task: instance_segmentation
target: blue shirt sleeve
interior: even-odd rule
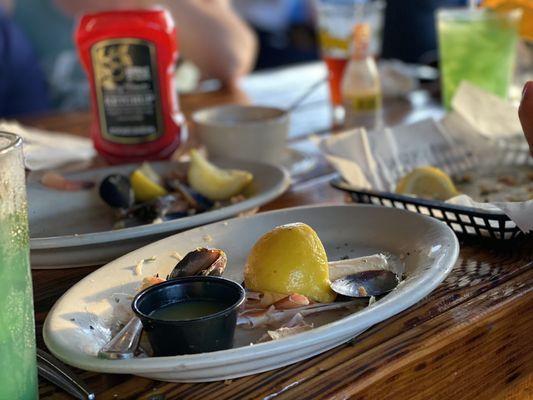
[[[12,117],[27,114],[43,112],[49,109],[49,103],[47,87],[45,78],[31,45],[21,31],[0,8],[0,57],[1,61],[0,66],[0,117]]]

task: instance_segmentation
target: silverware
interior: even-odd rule
[[[283,108],[283,115],[290,114],[303,104],[303,102],[321,86],[329,80],[328,75],[322,77],[309,86],[306,90],[287,107]],[[259,121],[265,117],[260,117],[248,119],[247,118],[247,122]]]
[[[82,380],[64,364],[51,355],[42,350],[37,349],[37,363],[39,375],[45,379],[56,385],[68,393],[79,399],[86,400],[93,400],[96,398],[94,393],[90,391]]]
[[[331,284],[331,289],[337,293],[345,296],[357,298],[360,297],[379,296],[389,292],[395,288],[399,283],[398,277],[394,272],[386,270],[369,270],[367,271],[363,271],[343,277],[333,281]]]
[[[328,81],[328,76],[324,76],[326,77],[322,77],[311,85],[295,100],[286,108],[285,112],[289,114],[291,113],[301,105],[303,101],[309,97],[313,92],[323,84]]]
[[[136,350],[138,346],[142,331],[143,326],[141,321],[138,317],[134,316],[129,321],[111,340],[103,346],[97,355],[102,358],[117,360],[115,359],[126,359],[133,358]]]

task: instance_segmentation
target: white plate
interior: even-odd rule
[[[31,260],[32,268],[60,268],[103,264],[144,245],[173,233],[208,223],[228,218],[262,205],[276,198],[288,188],[290,181],[288,174],[283,168],[262,163],[227,160],[215,163],[226,168],[236,168],[248,170],[254,174],[255,195],[241,202],[215,210],[158,224],[150,224],[118,230],[111,230],[114,221],[112,211],[99,197],[97,188],[85,191],[69,192],[52,190],[45,187],[38,182],[29,182],[28,187]],[[138,165],[123,165],[113,167],[97,169],[66,175],[71,178],[99,182],[106,176],[112,173],[130,174]],[[156,162],[151,165],[159,172],[163,174],[179,167],[185,168],[186,163]]]
[[[431,218],[402,210],[360,205],[301,207],[265,213],[245,218],[238,218],[198,228],[169,237],[126,255],[97,270],[74,286],[58,301],[50,312],[44,326],[44,339],[50,351],[66,363],[83,369],[109,373],[128,373],[160,380],[196,382],[230,379],[269,370],[300,361],[346,342],[371,326],[404,310],[419,301],[443,281],[452,268],[458,256],[459,246],[454,233],[443,223]],[[193,355],[125,360],[101,360],[94,355],[110,337],[110,327],[121,307],[128,308],[142,278],[134,273],[134,265],[141,259],[157,256],[155,261],[144,264],[143,275],[148,276],[158,272],[163,275],[169,272],[177,261],[170,255],[176,251],[182,255],[198,246],[219,247],[227,253],[229,262],[224,277],[241,282],[245,260],[252,245],[265,232],[278,225],[299,221],[307,223],[317,231],[324,244],[330,261],[346,256],[360,256],[384,250],[399,258],[403,253],[406,278],[394,291],[369,307],[344,317],[322,315],[315,323],[321,326],[303,333],[276,341],[249,346],[255,334],[238,329],[234,349]]]

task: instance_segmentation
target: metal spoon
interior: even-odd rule
[[[361,297],[378,296],[389,292],[399,284],[398,276],[394,272],[387,270],[368,270],[349,275],[338,279],[331,283],[331,289],[337,293],[345,296],[357,298]]]
[[[285,109],[285,113],[289,114],[291,113],[301,105],[303,101],[319,87],[323,84],[328,81],[328,76],[323,76],[325,77],[322,77],[307,88],[304,93],[301,94],[297,99],[292,102],[290,106]]]
[[[328,81],[328,75],[322,77],[309,86],[302,94],[287,107],[281,110],[283,115],[290,114],[295,110],[302,104],[304,100],[308,98],[311,94],[315,92],[315,90]],[[246,121],[247,122],[261,121],[264,117],[262,116],[258,116],[253,118],[247,118]]]

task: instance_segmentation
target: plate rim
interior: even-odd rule
[[[363,208],[403,214],[415,219],[421,219],[438,228],[448,245],[449,256],[437,261],[440,268],[433,263],[432,274],[426,273],[422,275],[419,282],[400,297],[395,296],[387,297],[355,313],[325,325],[297,335],[277,340],[273,347],[271,342],[239,347],[210,353],[211,357],[205,358],[205,353],[199,354],[141,359],[108,361],[90,355],[87,363],[83,362],[84,358],[80,359],[64,357],[54,346],[54,340],[49,332],[52,315],[63,298],[81,282],[89,279],[94,272],[88,275],[73,286],[58,299],[48,314],[43,327],[43,338],[50,351],[63,361],[82,369],[106,373],[120,373],[139,374],[167,372],[171,369],[178,373],[182,371],[193,371],[199,368],[212,368],[218,366],[223,356],[225,365],[240,363],[243,359],[251,356],[255,359],[265,358],[283,351],[288,351],[295,348],[301,348],[314,345],[324,340],[323,331],[336,329],[338,337],[347,335],[349,331],[360,331],[387,319],[410,307],[433,291],[446,277],[452,270],[458,257],[460,248],[456,235],[446,224],[433,218],[399,209],[381,207],[373,205],[349,204],[339,205],[309,205],[265,212],[258,215],[284,214],[297,210],[319,208]],[[204,226],[202,229],[231,221],[227,220]],[[232,219],[247,219],[259,216],[255,215]],[[132,252],[111,261],[115,263]],[[134,251],[142,249],[160,241],[159,240]]]

